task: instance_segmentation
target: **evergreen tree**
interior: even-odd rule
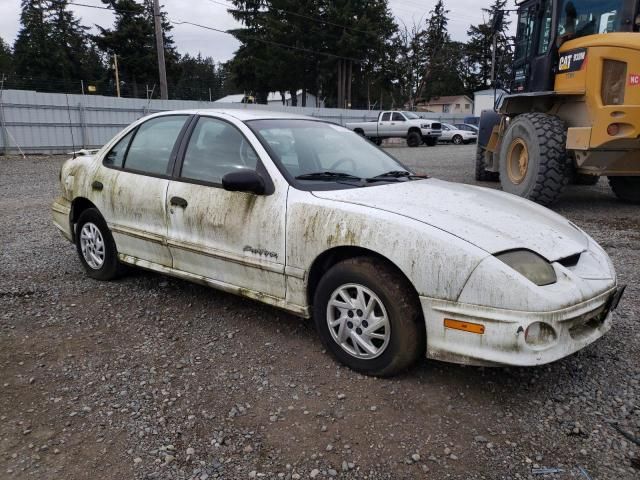
[[[99,34],[92,37],[98,47],[109,55],[111,62],[113,54],[118,55],[118,63],[120,80],[122,84],[122,94],[136,97],[141,96],[145,84],[151,87],[156,84],[155,92],[159,90],[159,78],[155,40],[152,4],[151,0],[145,0],[141,3],[135,0],[102,0],[103,3],[113,8],[116,17],[113,29],[106,29],[98,26]],[[163,22],[165,57],[168,79],[175,75],[178,56],[172,38],[168,33],[171,28],[163,12]]]
[[[0,79],[3,75],[7,76],[13,73],[13,57],[12,52],[8,44],[4,42],[4,40],[0,37]]]
[[[45,85],[54,78],[56,67],[55,59],[50,55],[52,26],[46,20],[48,4],[46,0],[22,0],[20,20],[22,25],[14,45],[14,61],[17,74],[30,80]]]
[[[489,21],[476,25],[472,25],[467,32],[469,39],[466,48],[466,60],[469,65],[468,73],[465,79],[467,92],[471,92],[491,87],[492,50],[493,40],[492,21],[499,12],[505,9],[508,0],[494,0],[493,4],[488,8],[483,9]],[[504,86],[509,85],[511,78],[511,71],[512,51],[507,34],[511,23],[507,18],[508,12],[505,12],[505,18],[497,38],[496,61],[496,79],[498,84]]]

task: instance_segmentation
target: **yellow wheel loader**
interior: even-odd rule
[[[476,180],[499,181],[505,191],[548,205],[555,201],[569,182],[596,183],[600,176],[607,176],[613,192],[621,200],[640,203],[640,0],[526,0],[518,2],[518,18],[511,93],[503,96],[496,110],[482,112],[476,160]]]

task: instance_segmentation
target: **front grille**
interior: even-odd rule
[[[432,123],[431,126],[432,129],[435,130],[440,130],[441,128],[441,123]]]
[[[604,304],[592,311],[579,317],[572,321],[572,325],[569,329],[570,336],[575,340],[579,340],[588,336],[595,330],[600,327],[606,318],[609,312],[610,302],[610,298]]]

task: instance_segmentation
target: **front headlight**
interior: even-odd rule
[[[627,67],[627,63],[619,61],[606,59],[603,63],[603,72],[601,90],[601,97],[604,105],[620,105],[624,104],[625,91],[626,87]]]
[[[423,129],[427,129],[431,128],[431,126],[426,124],[422,124],[421,127]]]
[[[551,264],[541,256],[529,250],[514,250],[498,254],[494,256],[538,286],[542,286],[555,283],[557,279],[555,272]]]

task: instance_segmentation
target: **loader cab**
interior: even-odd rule
[[[558,64],[558,49],[563,43],[572,39],[589,35],[613,32],[637,31],[640,23],[639,6],[640,0],[526,0],[518,4],[518,16],[513,67],[513,76],[511,90],[512,94],[532,92],[552,91]]]

